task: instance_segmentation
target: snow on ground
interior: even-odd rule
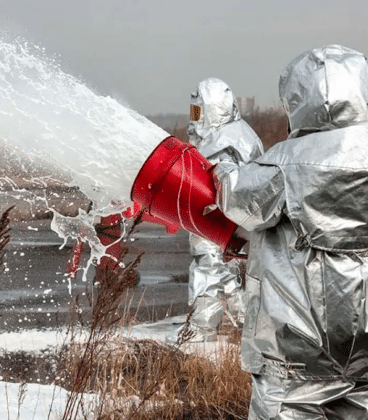
[[[65,408],[68,396],[68,392],[60,387],[56,386],[50,386],[35,384],[26,384],[24,385],[13,383],[0,382],[0,407],[1,419],[8,420],[61,420]],[[87,413],[92,414],[93,408],[97,401],[95,396],[86,394],[84,397],[84,407]],[[75,419],[85,419],[81,412]]]
[[[68,392],[61,387],[27,383],[22,397],[21,384],[0,382],[0,419],[13,420],[60,420],[66,404]],[[36,353],[49,347],[59,347],[67,342],[67,329],[54,330],[50,329],[41,331],[35,330],[26,330],[18,332],[0,334],[0,353],[5,351],[10,352],[23,351]],[[118,335],[141,339],[153,339],[159,341],[165,341],[166,336],[174,331],[185,322],[186,315],[163,319],[155,323],[149,323],[123,328]],[[188,353],[196,352],[212,359],[216,359],[216,354],[227,341],[220,338],[217,342],[186,344],[179,348]],[[98,397],[88,394],[83,397],[90,410],[93,410],[93,401]],[[18,404],[23,396],[23,403]],[[82,413],[79,418],[83,419]]]
[[[37,352],[52,347],[58,348],[67,342],[67,334],[68,330],[66,329],[24,330],[19,332],[5,333],[0,334],[0,353],[3,351],[13,352],[21,350],[27,352]],[[119,331],[118,335],[128,337],[139,339],[153,339],[158,341],[165,342],[166,336],[171,335],[185,322],[186,314],[173,317],[169,317],[154,323],[148,323],[131,326],[124,328]],[[220,339],[216,342],[185,344],[180,349],[188,353],[198,352],[209,357],[214,356],[216,350],[224,341]],[[79,336],[83,339],[83,333]]]
[[[28,330],[23,330],[19,332],[3,333],[0,334],[0,352],[6,351],[11,352],[21,351],[28,352],[38,352],[49,347],[61,347],[65,341],[67,334],[67,329],[62,330],[48,329],[42,330],[30,329]]]

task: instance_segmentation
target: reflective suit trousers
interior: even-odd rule
[[[241,316],[244,312],[243,293],[239,279],[239,262],[235,260],[225,263],[223,260],[223,254],[220,248],[211,242],[192,234],[190,236],[190,247],[193,258],[189,268],[189,305],[193,305],[194,310],[191,319],[191,324],[195,327],[202,329],[213,331],[220,325],[224,310],[225,299],[229,310],[236,320],[240,320]]]
[[[350,382],[335,380],[317,381],[305,381],[294,379],[285,379],[269,376],[253,375],[253,382],[252,395],[248,420],[368,420],[368,382]]]

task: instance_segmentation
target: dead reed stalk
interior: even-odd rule
[[[98,343],[75,344],[71,352],[74,356],[69,360],[76,365],[67,367],[76,376],[71,384],[75,399],[68,409],[70,414],[83,403],[78,392],[92,392],[99,395],[100,403],[96,416],[97,420],[122,420],[131,419],[140,420],[157,419],[161,420],[208,419],[226,420],[247,419],[251,388],[249,375],[241,369],[239,345],[225,344],[217,349],[217,356],[213,361],[196,353],[187,355],[180,347],[186,342],[172,346],[152,340],[140,340],[116,336],[106,337]]]
[[[4,211],[3,213],[0,220],[0,266],[2,271],[4,268],[3,262],[6,250],[6,246],[7,246],[10,240],[10,227],[9,229],[10,217],[9,217],[11,210],[15,207],[13,206]]]
[[[109,402],[101,412],[98,420],[119,420],[134,419],[138,420],[159,419],[171,420],[198,419],[247,419],[248,407],[251,389],[249,375],[240,368],[239,347],[226,345],[218,351],[217,358],[213,362],[197,353],[187,354],[177,348],[150,340],[126,340],[115,345],[118,347],[101,360],[96,370],[96,384]]]
[[[120,308],[124,299],[125,293],[135,281],[132,276],[132,271],[134,271],[139,264],[142,254],[138,255],[133,261],[125,264],[123,261],[129,251],[125,246],[122,250],[118,261],[111,260],[111,264],[105,266],[103,271],[96,271],[100,277],[95,279],[99,285],[98,290],[94,298],[89,297],[92,313],[87,339],[82,346],[71,343],[69,352],[70,360],[63,359],[68,373],[66,379],[67,384],[70,394],[62,419],[65,420],[72,419],[74,414],[84,404],[80,395],[93,389],[93,382],[95,362],[106,345],[114,327],[120,323],[126,314]],[[76,315],[72,314],[71,319],[81,319],[78,315],[78,310]],[[71,331],[75,326],[71,324]],[[76,302],[76,310],[78,307],[78,302]],[[83,321],[80,325],[84,326]]]

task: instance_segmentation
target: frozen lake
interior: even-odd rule
[[[12,331],[27,328],[40,328],[61,326],[68,323],[70,302],[79,294],[85,311],[88,315],[89,305],[85,297],[86,289],[91,293],[94,273],[92,268],[87,275],[87,282],[83,282],[81,273],[71,283],[71,296],[69,292],[69,281],[65,273],[72,246],[72,241],[60,250],[63,241],[50,228],[50,220],[15,223],[11,227],[11,241],[6,254],[6,267],[0,278],[0,331]],[[169,310],[172,316],[187,312],[187,274],[190,261],[188,239],[188,233],[183,230],[172,236],[166,235],[165,228],[147,223],[143,223],[137,227],[133,237],[134,241],[128,242],[129,254],[125,261],[130,261],[143,250],[144,254],[138,269],[141,279],[140,284],[129,291],[131,299],[131,310],[139,310],[140,318],[144,321],[151,317],[158,319],[163,318]],[[88,248],[83,255],[82,263],[88,259]]]

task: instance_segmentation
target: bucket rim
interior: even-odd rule
[[[170,140],[174,140],[176,145],[180,147],[183,151],[191,149],[196,147],[191,144],[182,142],[174,136],[170,135],[161,141],[153,150],[144,162],[136,176],[131,189],[130,196],[131,199],[134,203],[134,194],[138,183],[143,172],[147,170],[147,164],[162,146]],[[164,173],[160,175],[163,180],[165,174],[170,171],[171,167],[175,164],[178,158],[177,156],[174,156],[166,167]],[[150,196],[149,202],[152,202],[153,196],[155,195],[155,191],[152,191],[151,198]],[[138,203],[141,204],[143,203]]]

